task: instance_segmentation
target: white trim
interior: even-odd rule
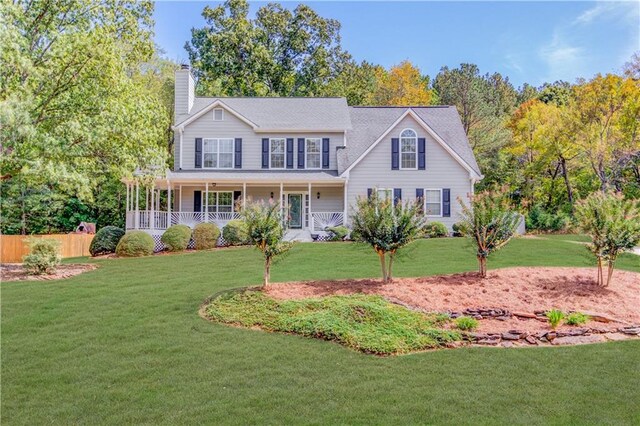
[[[483,178],[454,151],[446,142],[411,109],[409,107],[406,112],[401,115],[395,122],[391,124],[387,130],[363,153],[339,176],[343,177],[352,169],[382,141],[408,114],[417,121],[419,125],[431,135],[445,150],[469,172],[471,177]]]
[[[287,153],[286,146],[287,142],[286,141],[287,139],[283,137],[275,137],[273,138],[269,138],[269,169],[276,170],[285,170],[286,168],[286,162],[287,158],[286,157]],[[284,141],[283,148],[283,167],[272,167],[271,163],[272,149],[272,141],[274,141],[275,140],[280,140]]]
[[[223,108],[256,130],[257,125],[242,115],[225,104],[225,103],[218,99],[195,114],[182,121],[182,122],[174,126],[172,126],[172,130],[184,129],[184,127],[204,115],[208,112],[217,107],[221,107]]]
[[[321,137],[310,137],[305,139],[305,170],[322,170],[323,143]],[[311,140],[319,141],[319,152],[317,153],[319,156],[319,167],[308,167],[309,162],[308,159],[309,153],[308,146],[308,142]]]
[[[425,213],[425,216],[428,217],[440,218],[444,217],[443,214],[443,188],[423,188],[424,192],[423,199],[423,206],[422,206],[424,210],[426,213],[426,207],[427,201],[426,203],[427,198],[426,193],[428,191],[439,191],[440,193],[440,214],[438,215],[428,215]]]
[[[220,121],[224,121],[224,108],[214,108],[213,111],[213,121]],[[216,112],[219,111],[221,112],[221,118],[219,119],[220,120],[216,119]]]
[[[181,128],[178,130],[179,134],[179,169],[182,169],[183,159],[183,129]]]
[[[288,228],[289,223],[288,219],[289,205],[289,195],[301,195],[301,210],[300,214],[301,226],[300,228],[290,228],[293,229],[306,229],[305,224],[304,212],[305,206],[305,195],[309,195],[309,202],[311,202],[311,193],[303,190],[293,190],[289,191],[283,191],[281,196],[284,200],[284,204],[283,209],[285,213],[285,217],[284,218]]]
[[[231,137],[218,137],[216,138],[202,138],[202,144],[201,161],[202,169],[209,170],[230,170],[234,169],[235,161],[235,138]],[[220,140],[232,140],[232,150],[231,152],[232,156],[231,167],[205,167],[204,154],[205,156],[205,141],[217,141],[217,164],[220,165]]]
[[[399,139],[398,137],[399,144],[399,148],[398,146],[399,151],[398,156],[399,154],[399,170],[418,170],[418,134],[414,129],[410,128],[404,128],[399,134]],[[415,149],[414,153],[415,157],[415,167],[402,167],[402,153],[403,155],[402,146],[402,141],[403,137],[402,134],[409,129],[415,135],[412,137],[404,137],[405,140],[410,138],[414,139]]]

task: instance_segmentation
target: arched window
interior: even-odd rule
[[[404,129],[400,134],[400,169],[417,169],[417,133],[412,129]]]

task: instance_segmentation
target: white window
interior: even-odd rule
[[[389,200],[392,198],[393,190],[391,189],[377,189],[377,194],[379,199],[382,200]]]
[[[415,131],[411,129],[404,129],[400,135],[400,169],[417,169],[417,135]]]
[[[214,110],[214,121],[222,121],[224,116],[224,110],[221,108],[217,108],[215,109]]]
[[[208,194],[208,213],[216,213],[233,212],[233,192],[211,192],[211,190]]]
[[[219,139],[203,139],[203,168],[211,168],[226,169],[233,168],[234,156],[234,139],[230,138],[223,138]]]
[[[277,169],[285,169],[285,142],[286,142],[284,138],[274,138],[270,140],[270,168]]]
[[[317,169],[321,168],[322,144],[322,140],[319,138],[310,138],[306,140],[306,168],[311,169]]]
[[[424,201],[425,205],[424,209],[425,215],[430,216],[442,217],[442,189],[425,189],[424,194]]]

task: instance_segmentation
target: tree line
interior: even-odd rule
[[[358,63],[341,45],[340,22],[319,16],[311,7],[301,4],[290,10],[275,2],[260,7],[252,18],[246,0],[227,0],[223,5],[203,8],[204,27],[194,29],[185,47],[197,82],[197,94],[211,96],[344,96],[350,105],[455,105],[485,177],[477,189],[507,186],[513,205],[527,215],[529,227],[552,230],[564,228],[572,219],[575,202],[597,189],[613,188],[632,198],[640,196],[640,144],[637,137],[640,118],[640,59],[637,53],[621,72],[570,82],[557,81],[536,87],[526,84],[517,88],[501,73],[482,73],[474,63],[444,68],[431,79],[408,60],[389,68],[363,61]],[[173,72],[179,65],[162,57],[161,49],[151,42],[153,3],[75,0],[63,3],[19,2],[2,4],[0,34],[2,68],[0,72],[0,111],[2,216],[0,227],[4,233],[33,233],[69,231],[81,220],[98,222],[98,226],[113,225],[122,226],[124,218],[124,188],[118,181],[135,170],[170,164],[172,142]]]

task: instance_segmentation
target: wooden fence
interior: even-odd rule
[[[60,241],[60,253],[63,258],[86,256],[90,256],[89,249],[90,244],[94,236],[93,234],[53,234],[49,235],[31,235],[27,236],[21,235],[0,235],[0,263],[21,263],[23,258],[29,251],[29,247],[27,243],[27,239],[33,237],[37,238],[52,239]]]

